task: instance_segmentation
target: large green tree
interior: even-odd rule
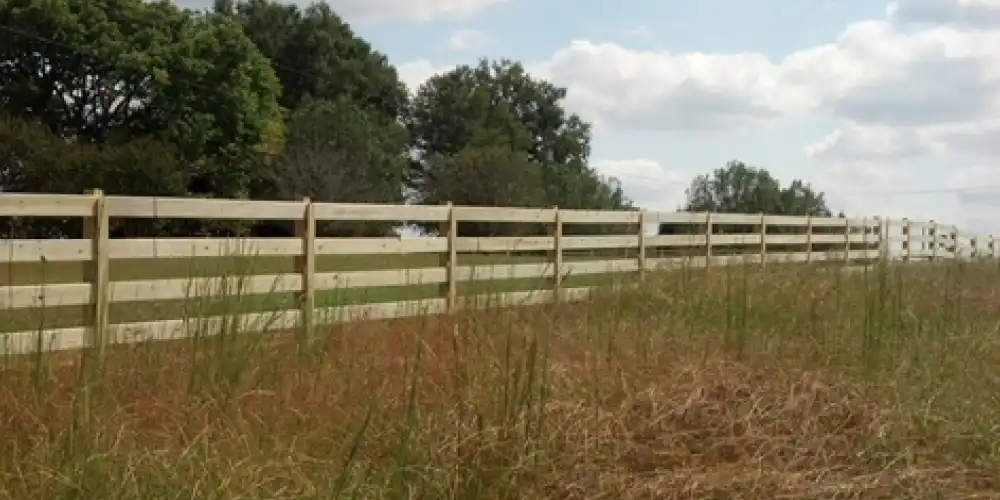
[[[238,20],[243,26],[247,35],[272,62],[283,88],[281,103],[285,108],[296,108],[305,98],[335,100],[347,97],[361,107],[395,119],[404,111],[408,100],[407,91],[386,56],[373,49],[368,42],[354,34],[350,27],[325,3],[315,3],[302,10],[294,4],[285,4],[267,0],[216,0],[215,11]]]
[[[0,4],[0,110],[17,117],[37,121],[58,137],[83,143],[120,144],[143,138],[159,139],[174,145],[190,169],[188,190],[196,194],[236,197],[245,196],[254,174],[243,159],[256,154],[276,151],[281,146],[282,126],[277,99],[281,89],[268,61],[244,34],[240,25],[227,17],[181,10],[172,2],[161,0],[8,0]]]
[[[507,60],[491,61],[484,59],[475,66],[464,65],[432,78],[420,87],[412,103],[408,123],[414,147],[421,157],[414,163],[412,182],[425,197],[433,196],[428,190],[432,182],[429,158],[458,155],[468,148],[502,147],[527,156],[541,171],[546,204],[570,208],[627,208],[629,204],[620,191],[613,189],[592,169],[588,167],[591,135],[589,125],[562,107],[567,90],[529,75],[521,64]],[[462,178],[468,193],[488,192],[481,177]],[[508,200],[511,204],[529,206],[536,202],[533,192],[526,190],[524,198]],[[477,204],[487,204],[485,195]]]

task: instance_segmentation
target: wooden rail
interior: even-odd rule
[[[883,259],[997,258],[994,237],[982,238],[939,223],[869,218],[797,217],[761,214],[685,213],[451,206],[425,206],[229,200],[108,196],[96,191],[90,195],[0,194],[0,217],[80,218],[84,228],[84,239],[0,239],[0,266],[7,266],[0,283],[0,350],[13,353],[106,346],[111,344],[212,334],[235,323],[240,330],[301,329],[310,334],[318,325],[367,318],[389,318],[424,313],[444,313],[489,302],[513,305],[585,297],[595,282],[572,283],[573,279],[590,276],[639,276],[650,270],[675,266],[707,267],[742,262],[831,262],[847,264]],[[295,221],[294,238],[109,238],[110,222],[124,218],[263,220]],[[293,296],[277,308],[138,319],[115,311],[133,312],[141,304],[184,303],[204,298],[219,308],[220,295],[236,296],[241,303],[249,296]],[[366,238],[317,238],[317,224],[327,221],[383,221],[435,223],[442,229],[434,236]],[[160,276],[168,266],[204,260],[217,259],[290,259],[292,267],[278,265],[272,270]],[[456,230],[460,222],[520,223],[549,228],[543,234],[500,237],[467,237]],[[336,291],[433,285],[431,295],[346,301],[330,298]],[[575,225],[602,225],[628,229],[629,233],[580,236],[565,231]],[[529,280],[522,288],[489,293],[469,283]],[[76,309],[80,314],[71,319],[46,320],[47,311]],[[673,224],[693,229],[679,234],[655,234],[658,224]],[[367,255],[367,264],[344,268],[337,263]],[[755,231],[725,232],[719,228],[743,225]]]

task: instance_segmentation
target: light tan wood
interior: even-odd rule
[[[636,224],[639,220],[639,211],[603,211],[591,210],[561,209],[561,216],[564,224]]]
[[[93,259],[93,248],[91,243],[88,239],[70,240],[5,240],[0,240],[0,262],[17,263],[27,263],[36,262],[45,263],[89,261]]]
[[[913,226],[911,222],[908,218],[904,218],[902,223],[905,231],[904,238],[904,243],[905,249],[904,260],[908,262],[911,260],[912,254],[912,234]]]
[[[330,220],[349,221],[389,221],[412,222],[447,222],[449,210],[446,205],[435,206],[427,205],[394,205],[372,204],[330,203],[314,203],[314,208],[317,220],[324,221]]]
[[[563,286],[563,248],[562,244],[563,232],[562,214],[558,207],[554,207],[554,224],[552,229],[553,247],[551,262],[554,267],[553,272],[553,292],[556,300],[561,301],[563,296],[562,292]]]
[[[113,239],[110,244],[110,254],[112,259],[193,258],[239,256],[249,257],[264,256],[300,256],[302,251],[302,243],[300,238],[153,238],[151,239]]]
[[[712,265],[714,240],[713,239],[713,215],[710,211],[705,214],[706,231],[705,240],[706,267],[710,267]]]
[[[768,226],[795,226],[800,227],[809,225],[809,216],[796,216],[774,215],[766,215],[765,222]]]
[[[806,217],[806,235],[805,233],[806,242],[805,240],[806,247],[807,263],[812,261],[814,235],[813,232],[813,218],[811,215]]]
[[[807,245],[810,240],[809,236],[806,234],[767,234],[765,244],[770,245]]]
[[[715,224],[728,224],[754,226],[759,226],[761,219],[760,214],[725,213],[717,213],[713,216]]]
[[[269,201],[222,199],[181,198],[118,196],[107,196],[108,215],[115,218],[132,218],[197,219],[208,218],[222,220],[298,220],[302,218],[304,207],[301,203],[292,201]]]
[[[714,246],[727,245],[761,245],[762,241],[761,235],[759,233],[755,234],[713,234],[712,241]]]
[[[706,246],[708,240],[706,235],[659,235],[655,236],[650,236],[646,238],[646,243],[647,247],[662,247],[685,246]],[[713,235],[713,244],[717,245],[718,243]]]
[[[296,221],[295,231],[297,237],[301,239],[301,255],[296,258],[296,266],[300,275],[300,285],[297,300],[300,311],[300,327],[307,339],[313,339],[315,331],[316,288],[315,281],[316,255],[316,240],[317,224],[314,207],[310,198],[306,197],[302,200],[303,208],[302,220]]]
[[[458,236],[457,221],[455,209],[449,201],[448,206],[449,208],[447,224],[442,228],[447,238],[447,252],[444,254],[442,263],[446,270],[446,276],[447,280],[442,291],[446,299],[447,309],[450,313],[456,309],[457,294],[456,271],[458,265],[457,248],[456,244]]]
[[[381,255],[419,253],[441,253],[448,252],[448,237],[399,237],[397,238],[317,238],[317,255]]]
[[[766,266],[767,260],[767,227],[766,216],[762,211],[759,215],[760,256],[760,262],[762,266]]]
[[[845,232],[843,236],[844,244],[844,248],[843,253],[845,265],[850,265],[850,256],[852,240],[851,230],[852,226],[851,220],[848,218],[844,219]]]
[[[529,251],[547,251],[552,249],[554,245],[554,238],[550,236],[527,236],[523,237],[458,237],[455,243],[458,252],[473,253],[481,252],[485,253],[500,252]]]
[[[93,283],[70,283],[68,284],[43,284],[0,287],[0,310],[26,309],[44,307],[55,307],[88,305],[92,303],[93,295]]]
[[[554,219],[555,209],[508,208],[454,206],[455,216],[458,221],[469,222],[515,222],[549,224]]]
[[[109,342],[109,282],[110,278],[109,231],[109,219],[106,201],[103,191],[96,189],[91,193],[94,199],[92,204],[93,212],[90,218],[84,218],[84,238],[90,240],[92,249],[92,260],[88,268],[88,280],[92,283],[90,304],[92,307],[90,320],[92,329],[89,345],[98,348],[100,358],[104,359],[106,352],[106,347]]]
[[[84,195],[43,194],[25,193],[0,193],[0,217],[63,217],[67,218],[86,217],[91,217],[95,210],[93,206],[95,197]]]
[[[646,223],[646,212],[641,210],[638,224],[637,243],[638,250],[637,261],[638,272],[640,280],[644,279],[646,268],[645,260],[646,262],[646,231],[645,227]]]
[[[782,216],[762,214],[713,214],[678,212],[601,211],[498,207],[464,207],[318,203],[74,195],[28,195],[5,193],[0,196],[0,215],[78,217],[89,221],[86,240],[0,240],[0,261],[16,263],[43,262],[81,262],[89,264],[88,283],[0,286],[0,309],[18,309],[61,306],[88,306],[95,318],[81,327],[43,332],[47,342],[56,331],[69,337],[55,339],[56,346],[82,346],[96,338],[157,339],[171,332],[191,332],[192,323],[179,320],[109,326],[107,312],[110,303],[174,300],[218,295],[219,289],[240,287],[239,295],[279,293],[299,294],[297,308],[271,316],[249,315],[239,321],[293,327],[301,322],[317,325],[340,320],[320,319],[319,314],[336,314],[342,318],[397,317],[407,311],[445,311],[489,301],[513,304],[541,302],[564,295],[578,296],[590,289],[566,289],[563,284],[566,275],[608,273],[640,273],[657,268],[782,262],[845,261],[888,257],[890,219]],[[295,257],[298,263],[295,273],[216,278],[108,281],[111,259],[139,259],[217,257],[229,255]],[[107,239],[108,219],[137,217],[293,220],[300,224],[295,238],[189,238]],[[309,245],[308,226],[318,220],[428,221],[448,225],[445,237],[343,238],[314,238]],[[335,289],[380,286],[403,286],[434,283],[446,290],[440,299],[322,309],[315,308],[316,294]],[[904,235],[908,257],[939,259],[984,254],[980,238],[949,225],[903,220],[905,227],[932,227],[930,236]],[[384,255],[387,259],[413,253],[444,253],[441,267],[315,273],[315,261],[319,255]],[[459,238],[456,229],[458,220],[555,224],[548,236],[489,238]],[[458,282],[519,278],[552,279],[552,286],[539,284],[547,290],[458,299],[456,291]],[[458,252],[517,252],[521,251],[543,252],[552,256],[542,261],[506,265],[460,266]],[[562,224],[639,224],[640,233],[611,236],[564,236]],[[638,249],[638,258],[617,258],[589,261],[565,261],[565,250],[631,249]],[[706,224],[705,235],[645,235],[644,226],[657,223]],[[649,258],[649,248],[675,246],[703,248],[702,255],[661,259]],[[761,251],[752,255],[716,255],[713,247],[721,245],[759,245]],[[760,225],[763,234],[717,234],[717,224]],[[806,226],[805,235],[767,234],[768,226]],[[771,252],[768,245],[804,245],[804,252]],[[845,227],[845,234],[814,234],[814,227]],[[842,251],[814,252],[814,244],[843,244]],[[933,248],[928,252],[913,251],[912,242],[929,241]],[[988,244],[990,258],[998,257],[992,236]],[[873,237],[878,238],[878,248],[867,248]],[[30,332],[17,335],[37,340],[38,336]],[[855,243],[867,244],[859,251],[850,247]]]

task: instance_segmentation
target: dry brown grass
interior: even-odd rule
[[[1000,498],[1000,306],[995,263],[928,268],[890,268],[848,275],[831,270],[773,267],[764,274],[752,268],[718,269],[709,274],[655,274],[639,289],[601,292],[583,303],[514,309],[494,309],[449,320],[432,317],[343,325],[304,349],[293,340],[245,335],[118,349],[103,366],[64,355],[8,359],[0,379],[0,499],[283,499],[382,498],[455,499]]]

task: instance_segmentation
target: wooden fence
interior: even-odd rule
[[[749,261],[762,265],[772,262],[855,264],[880,259],[996,258],[994,239],[960,233],[954,226],[873,218],[790,217],[776,215],[446,206],[390,205],[105,196],[99,192],[92,195],[0,194],[0,220],[43,217],[82,220],[83,239],[4,239],[0,244],[0,330],[5,352],[71,349],[218,333],[227,328],[261,331],[293,329],[309,333],[319,325],[361,319],[389,318],[424,313],[445,313],[491,301],[510,305],[579,298],[611,277],[640,277],[651,270],[675,266],[709,267]],[[114,220],[143,218],[295,221],[295,237],[245,238],[110,238],[108,229]],[[325,221],[432,223],[441,228],[436,235],[371,238],[317,238],[317,224]],[[546,229],[542,234],[511,237],[465,237],[457,232],[459,222],[511,223]],[[566,229],[574,225],[608,225],[629,233],[577,236]],[[698,227],[683,234],[655,235],[660,224]],[[721,233],[712,228],[737,226],[754,229]]]

